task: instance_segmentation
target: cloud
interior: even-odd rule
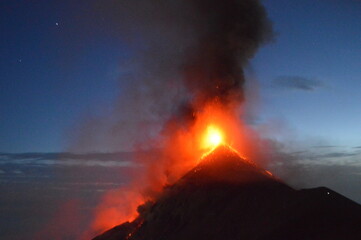
[[[58,153],[0,153],[0,164],[20,164],[35,165],[39,166],[44,165],[50,165],[73,166],[86,166],[91,167],[95,166],[106,167],[131,167],[138,166],[133,162],[134,154],[129,152],[100,153],[77,153],[62,152]]]
[[[360,155],[360,153],[354,152],[333,152],[329,153],[316,156],[321,159],[322,158],[336,158],[351,157],[355,156]]]
[[[295,90],[306,91],[314,91],[320,88],[324,87],[323,83],[320,81],[300,76],[279,76],[272,81],[272,86],[275,87],[279,88]]]
[[[67,152],[47,153],[36,152],[32,153],[0,153],[0,160],[3,159],[10,159],[14,160],[23,159],[52,159],[61,160],[68,159],[91,160],[119,160],[119,158],[126,158],[133,157],[133,153],[129,152],[122,152],[100,153],[73,153]]]
[[[15,170],[11,173],[18,174],[23,174],[23,171],[19,170]]]
[[[335,147],[313,148],[317,151],[303,151],[305,152],[300,151],[299,154],[292,154],[293,158],[295,156],[294,163],[299,164],[306,165],[312,167],[318,165],[323,165],[336,166],[334,165],[350,166],[361,165],[361,161],[359,160],[361,152],[357,151],[328,151]]]
[[[329,145],[318,145],[316,146],[311,147],[314,148],[325,149],[328,148],[336,148],[341,146]]]

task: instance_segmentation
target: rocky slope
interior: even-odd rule
[[[227,146],[220,146],[207,156],[193,169],[186,174],[175,184],[165,189],[161,197],[155,202],[141,208],[142,215],[132,223],[124,223],[98,236],[93,240],[186,240],[229,240],[242,239],[246,240],[299,239],[315,240],[320,239],[361,239],[361,206],[329,189],[323,187],[305,190],[295,190],[256,165],[243,159],[235,152]]]

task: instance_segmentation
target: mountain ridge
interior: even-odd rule
[[[361,206],[354,202],[331,190],[323,187],[306,190],[295,190],[287,185],[267,171],[259,167],[250,161],[243,159],[233,150],[226,146],[219,146],[203,158],[198,165],[187,173],[174,184],[166,188],[159,198],[153,203],[149,203],[139,208],[140,216],[133,222],[120,225],[98,236],[94,240],[132,239],[137,240],[179,240],[190,239],[225,240],[244,239],[253,240],[286,239],[361,239],[361,232],[357,226],[361,219]]]

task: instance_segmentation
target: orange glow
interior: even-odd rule
[[[95,220],[92,224],[93,231],[99,234],[100,233],[115,226],[128,221],[130,222],[134,220],[138,216],[137,207],[146,201],[145,200],[140,193],[134,190],[124,189],[119,189],[107,192],[103,197],[101,204],[97,208],[95,214]]]
[[[185,173],[197,165],[203,158],[206,155],[215,149],[219,145],[224,144],[237,151],[242,158],[253,159],[248,153],[252,148],[249,145],[255,141],[246,141],[254,136],[248,129],[240,117],[242,114],[241,110],[230,106],[226,106],[216,101],[207,104],[197,111],[193,112],[194,121],[190,127],[186,128],[182,125],[178,126],[176,121],[170,123],[165,127],[166,131],[164,132],[166,136],[163,149],[164,159],[165,163],[157,162],[156,168],[167,167],[159,170],[156,174],[153,168],[150,172],[152,176],[162,176],[162,172],[167,172],[167,176],[164,180],[158,178],[159,182],[167,184],[171,184],[178,179]]]
[[[216,147],[223,142],[223,134],[220,129],[219,129],[213,125],[209,125],[207,128],[206,135],[205,133],[204,139],[202,145],[203,148],[206,149],[212,148],[212,149]]]
[[[116,190],[105,195],[96,212],[96,218],[92,225],[92,229],[99,233],[124,222],[133,220],[138,216],[137,207],[148,200],[152,200],[156,198],[163,189],[163,187],[174,183],[187,172],[196,166],[204,157],[215,149],[219,145],[224,144],[236,152],[244,159],[258,163],[264,159],[268,159],[269,155],[269,141],[261,139],[256,132],[244,122],[242,109],[229,105],[222,104],[215,100],[202,106],[202,108],[195,106],[195,110],[192,114],[192,121],[189,126],[177,119],[172,119],[166,123],[161,133],[161,137],[157,138],[151,139],[153,145],[159,147],[160,151],[155,154],[150,154],[146,151],[139,151],[136,161],[136,163],[143,168],[137,168],[137,172],[132,183],[128,188]],[[270,171],[265,173],[271,175]]]

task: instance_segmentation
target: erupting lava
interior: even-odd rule
[[[267,146],[263,142],[259,142],[256,134],[238,117],[241,113],[236,109],[225,106],[216,102],[208,104],[202,110],[193,112],[193,121],[191,127],[186,129],[179,127],[173,129],[174,125],[170,124],[168,128],[171,132],[167,132],[165,145],[159,155],[155,155],[157,161],[146,161],[138,162],[144,167],[139,169],[138,178],[127,188],[122,188],[117,191],[107,194],[98,208],[92,228],[98,233],[123,222],[132,222],[139,216],[138,207],[148,201],[156,201],[157,197],[162,193],[164,186],[168,186],[175,183],[186,173],[202,162],[217,149],[222,146],[236,154],[245,161],[250,162],[246,159],[254,159],[260,151],[255,151],[262,146],[264,150]],[[149,155],[139,155],[139,159],[150,160]]]
[[[207,129],[203,142],[202,147],[205,149],[213,149],[219,145],[223,142],[223,135],[222,131],[215,126],[213,125],[209,125],[207,128]]]
[[[203,159],[214,151],[218,146],[222,145],[226,147],[228,149],[235,153],[240,157],[246,161],[246,157],[242,156],[239,152],[228,144],[227,143],[225,139],[225,134],[221,129],[214,125],[210,124],[211,125],[208,125],[207,129],[204,135],[204,140],[203,138],[201,149],[206,150],[208,150],[200,157],[201,161]]]

